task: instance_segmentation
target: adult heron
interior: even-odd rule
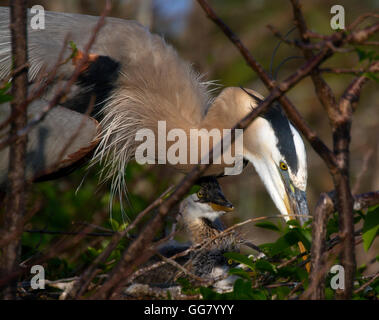
[[[191,129],[204,129],[203,134],[208,136],[213,129],[220,130],[229,129],[258,105],[262,97],[252,90],[230,87],[223,90],[217,97],[213,98],[208,85],[190,64],[182,60],[174,49],[159,36],[153,34],[136,22],[113,18],[106,18],[106,25],[100,30],[92,47],[90,58],[71,92],[61,104],[52,110],[48,117],[29,133],[27,178],[33,179],[71,167],[94,151],[93,160],[103,163],[105,176],[113,180],[114,189],[124,184],[124,168],[134,156],[140,143],[136,137],[141,130],[149,130],[159,137],[158,123],[164,120],[166,132],[172,129],[179,129],[189,138]],[[278,209],[286,219],[299,215],[307,215],[306,190],[307,171],[306,154],[302,138],[285,116],[279,104],[274,104],[243,131],[243,158],[252,163]],[[44,30],[28,28],[29,79],[33,83],[39,81],[45,72],[55,64],[67,33],[81,54],[99,17],[75,14],[45,12],[45,26]],[[6,78],[11,73],[11,48],[9,24],[9,12],[7,8],[0,8],[0,79]],[[55,82],[50,86],[45,96],[33,102],[28,111],[31,117],[42,109],[57,87],[69,78],[76,65],[70,61],[58,69]],[[0,185],[5,184],[8,159],[6,149],[1,151],[0,164]],[[227,165],[222,162],[210,167],[206,174],[215,175],[221,174]],[[169,165],[187,173],[195,164],[178,162]],[[81,123],[81,128],[65,150],[63,140]],[[90,118],[85,113],[92,96],[96,96],[95,107]],[[176,142],[173,138],[162,147],[164,153]],[[64,52],[67,58],[73,51],[67,47]],[[61,161],[55,158],[60,153]],[[3,112],[2,118],[8,116]],[[99,126],[94,120],[99,120]]]

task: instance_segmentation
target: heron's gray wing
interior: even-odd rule
[[[30,182],[58,172],[78,163],[92,151],[97,144],[96,137],[99,130],[98,122],[92,118],[74,111],[56,105],[47,115],[45,119],[32,128],[28,135],[27,153],[26,178]],[[4,188],[6,184],[9,161],[9,146],[7,148],[0,150],[0,189]],[[32,119],[41,112],[42,108],[47,104],[41,104],[41,99],[28,106],[28,118]],[[10,104],[2,104],[0,110],[0,123],[6,119],[10,113]],[[3,137],[6,131],[0,133]]]
[[[78,49],[83,51],[92,34],[93,29],[98,21],[99,17],[85,15],[53,12],[45,11],[45,28],[34,30],[31,26],[31,20],[35,14],[28,12],[28,53],[30,66],[29,71],[29,76],[30,80],[35,79],[44,65],[48,68],[54,66],[64,43],[65,36],[68,36],[68,40],[74,42]],[[135,57],[140,56],[146,47],[147,41],[150,36],[147,29],[135,22],[121,19],[107,17],[105,25],[99,32],[91,49],[91,53],[102,56],[106,56],[111,58],[116,61],[129,61]],[[6,7],[0,7],[0,79],[4,78],[10,73],[11,67],[11,36],[9,26],[9,9]],[[70,61],[58,69],[60,76],[67,77],[72,74],[74,67]],[[64,58],[69,57],[72,52],[71,48],[68,44],[64,52]],[[127,58],[122,56],[127,54]]]

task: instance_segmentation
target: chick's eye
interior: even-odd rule
[[[204,193],[202,191],[198,191],[197,194],[197,195],[199,199],[204,197]]]
[[[283,162],[280,162],[280,169],[284,171],[287,171],[288,170],[288,166]]]

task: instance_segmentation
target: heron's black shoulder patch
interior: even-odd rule
[[[100,120],[98,117],[99,112],[103,106],[105,101],[110,95],[114,88],[119,75],[119,70],[122,64],[107,56],[98,56],[95,60],[90,63],[84,72],[82,72],[78,78],[77,85],[84,89],[77,94],[66,102],[63,106],[85,114],[89,106],[90,100],[92,95],[96,97],[94,108],[90,114]]]

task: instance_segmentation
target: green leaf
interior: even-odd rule
[[[371,62],[374,60],[378,60],[379,56],[377,55],[375,50],[369,50],[365,51],[365,50],[359,48],[355,48],[356,53],[357,52],[360,63],[361,62],[367,59]]]
[[[325,291],[325,299],[328,300],[333,300],[334,298],[334,294],[335,294],[334,290],[333,290],[330,288],[326,288]]]
[[[188,279],[184,278],[180,278],[175,281],[181,286],[181,290],[183,294],[189,295],[193,295],[198,294],[198,289],[193,287],[191,283],[190,283]]]
[[[365,251],[368,251],[379,232],[379,206],[369,210],[365,218],[364,224],[362,232],[363,233],[362,235],[364,246]]]
[[[251,278],[249,273],[242,269],[238,268],[232,268],[229,270],[229,274],[231,275],[235,275],[245,279],[250,280]]]
[[[119,223],[114,219],[110,218],[110,223],[113,230],[119,230]]]
[[[294,226],[299,228],[301,227],[299,221],[295,220],[290,220],[285,223],[289,226]]]
[[[203,298],[203,299],[208,300],[218,300],[222,298],[223,296],[223,295],[216,292],[209,288],[205,287],[200,287],[200,292]]]
[[[379,77],[373,72],[367,72],[363,73],[363,75],[364,76],[370,79],[376,81],[374,82],[379,82]]]
[[[289,294],[291,291],[291,289],[290,288],[286,286],[282,286],[282,287],[275,288],[273,291],[273,293],[277,295],[277,299],[282,300],[286,298]]]
[[[311,244],[308,238],[302,230],[298,229],[292,229],[284,235],[285,240],[291,245],[297,244],[298,242],[302,242],[307,250],[311,250],[310,249]]]
[[[13,98],[13,96],[6,94],[0,94],[0,104],[11,101]]]
[[[194,185],[189,189],[191,190],[187,193],[190,194],[196,193],[200,190],[200,186],[198,185]]]
[[[77,55],[78,51],[76,44],[72,41],[70,41],[69,44],[72,50],[72,52],[69,58],[70,59],[74,58]]]
[[[129,223],[127,222],[122,223],[119,227],[118,230],[118,231],[122,231],[126,229],[128,227]]]
[[[267,261],[260,259],[262,260],[258,260],[255,264],[255,268],[260,271],[267,271],[271,273],[277,273],[276,267]]]
[[[9,94],[8,93],[10,89],[11,85],[11,82],[7,82],[1,89],[0,87],[0,104],[3,103],[11,101],[13,98],[13,96]]]
[[[241,279],[237,279],[234,284],[233,293],[233,298],[237,300],[247,300],[251,299],[256,300],[266,300],[266,297],[263,292],[253,289],[250,281],[248,281]]]
[[[270,230],[274,231],[279,232],[281,231],[278,226],[271,222],[267,221],[265,222],[260,222],[255,224],[255,226],[261,228]]]
[[[224,253],[224,255],[227,259],[231,259],[237,262],[245,265],[249,267],[253,270],[254,268],[254,262],[246,256],[238,253],[232,252],[227,252],[229,253]]]

